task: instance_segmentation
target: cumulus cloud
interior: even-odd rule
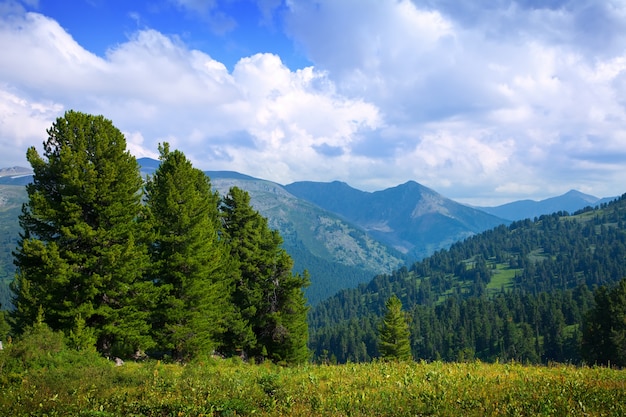
[[[50,121],[64,107],[59,103],[51,101],[31,101],[19,95],[6,85],[0,85],[0,155],[5,167],[19,165],[24,165],[26,149],[31,146],[39,146],[47,138],[46,131],[50,126]]]
[[[432,0],[334,1],[330,0],[290,1],[290,12],[287,18],[289,33],[309,55],[316,66],[329,72],[340,93],[365,99],[378,107],[386,123],[354,149],[372,159],[377,153],[394,165],[394,172],[382,171],[389,181],[413,178],[435,187],[445,194],[462,195],[469,201],[467,190],[475,190],[477,199],[495,195],[524,198],[530,190],[546,194],[563,192],[575,187],[607,195],[622,193],[611,180],[613,174],[626,175],[626,171],[610,163],[624,163],[624,124],[626,117],[624,106],[626,7],[623,2],[527,1],[507,1],[491,2]]]
[[[36,95],[56,104],[38,116],[49,124],[64,110],[72,108],[91,113],[104,114],[128,135],[129,149],[138,156],[154,156],[158,142],[168,141],[185,151],[198,166],[207,169],[233,169],[280,181],[296,180],[303,172],[312,173],[328,154],[325,147],[344,149],[361,131],[375,129],[381,122],[377,108],[362,100],[347,98],[337,93],[326,73],[310,68],[293,71],[286,67],[277,55],[260,54],[242,58],[231,74],[222,64],[203,52],[189,48],[178,39],[150,29],[139,31],[131,36],[128,41],[109,50],[105,57],[98,57],[81,48],[55,21],[35,13],[3,19],[0,29],[0,44],[7,53],[3,55],[0,75],[15,89],[10,100],[23,102],[24,114],[41,104],[28,104],[27,98]],[[18,129],[20,119],[6,117],[7,135]],[[38,126],[37,138],[46,130]],[[25,140],[34,138],[24,133]]]
[[[626,167],[626,4],[617,0],[594,2],[567,0],[503,0],[485,3],[474,0],[251,0],[243,3],[260,9],[260,19],[275,30],[285,29],[289,37],[314,65],[292,70],[278,54],[262,53],[244,56],[230,69],[206,52],[189,46],[187,37],[147,28],[129,34],[128,39],[99,56],[84,49],[55,20],[37,13],[26,13],[14,3],[0,14],[0,99],[0,148],[39,146],[47,126],[69,108],[107,116],[126,134],[131,151],[138,156],[155,156],[158,142],[168,141],[185,152],[199,168],[234,170],[283,183],[299,180],[331,181],[337,178],[361,189],[376,190],[414,179],[450,197],[474,203],[496,198],[501,202],[521,198],[551,196],[574,188],[600,196],[621,195]],[[212,18],[224,13],[220,1],[170,0],[170,4],[195,16]],[[6,151],[0,158],[16,155]]]

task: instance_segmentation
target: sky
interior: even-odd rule
[[[283,184],[299,181],[343,181],[360,190],[376,191],[414,180],[454,200],[473,205],[495,205],[522,199],[543,199],[575,189],[602,198],[626,193],[626,0],[181,0],[7,0],[0,0],[0,167],[27,166],[26,150],[33,145],[42,153],[47,129],[68,110],[103,115],[125,134],[129,151],[137,157],[158,158],[158,144],[165,142],[182,151],[201,170],[230,170]]]

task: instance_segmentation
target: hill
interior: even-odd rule
[[[336,213],[346,220],[358,226],[380,241],[395,248],[414,260],[420,259],[469,236],[508,222],[495,216],[450,200],[430,189],[413,181],[398,186],[371,193],[357,190],[342,182],[321,183],[317,182],[298,182],[285,186],[286,190],[327,210]]]
[[[600,198],[573,190],[570,191],[560,196],[548,198],[540,201],[530,200],[521,200],[494,207],[476,207],[481,210],[504,219],[512,220],[532,219],[541,215],[564,211],[571,213],[582,209],[586,207],[593,207],[613,200],[617,197]]]
[[[416,358],[431,360],[464,360],[476,358],[484,361],[511,360],[526,362],[578,361],[582,319],[593,302],[592,291],[600,285],[612,284],[626,276],[626,194],[616,201],[570,215],[543,215],[535,221],[527,220],[513,222],[471,237],[406,268],[402,268],[390,275],[381,275],[355,289],[346,289],[315,307],[310,314],[311,344],[318,357],[332,357],[341,362],[367,360],[378,356],[376,343],[377,329],[383,313],[385,301],[394,294],[399,297],[411,318],[412,348]]]

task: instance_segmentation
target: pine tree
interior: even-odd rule
[[[82,317],[87,328],[93,329],[98,350],[103,353],[122,355],[151,346],[149,322],[153,284],[143,279],[148,260],[144,233],[140,221],[144,212],[141,202],[142,180],[136,160],[126,149],[126,142],[122,133],[103,117],[68,111],[53,124],[44,143],[43,158],[32,146],[27,152],[27,158],[34,171],[33,182],[27,185],[28,201],[23,207],[19,222],[23,230],[14,255],[18,273],[13,285],[15,311],[11,312],[14,330],[19,333],[35,322],[40,308],[44,311],[46,324],[67,334],[75,327],[76,317]]]
[[[386,312],[380,330],[379,350],[383,358],[387,359],[408,360],[412,359],[409,327],[406,316],[402,310],[402,302],[394,295],[387,300],[386,305]]]
[[[232,348],[240,349],[252,357],[267,358],[276,362],[302,362],[308,359],[309,355],[307,347],[308,329],[306,320],[307,308],[302,288],[308,285],[308,274],[292,274],[293,261],[282,247],[282,239],[277,231],[270,229],[265,218],[251,207],[249,194],[234,186],[224,198],[223,210],[225,235],[230,245],[231,254],[237,263],[239,274],[233,294],[233,302],[236,307],[242,328],[226,344]]]
[[[622,279],[616,286],[610,289],[604,286],[600,287],[595,293],[595,306],[589,311],[584,325],[581,349],[584,359],[591,364],[609,364],[623,367],[626,366],[626,279]]]
[[[152,278],[160,290],[159,303],[155,312],[153,327],[160,348],[170,351],[175,359],[186,359],[204,353],[209,353],[216,348],[232,311],[229,296],[231,279],[228,266],[229,258],[228,248],[220,237],[219,195],[211,190],[210,180],[203,172],[193,167],[190,161],[179,150],[171,151],[166,143],[159,147],[161,164],[147,184],[147,205],[150,210],[154,233],[154,241],[150,251],[153,265]]]

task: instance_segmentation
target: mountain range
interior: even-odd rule
[[[561,196],[539,202],[526,200],[495,207],[470,207],[451,200],[428,188],[413,181],[376,192],[365,192],[338,181],[326,183],[306,181],[283,185],[231,171],[206,171],[214,188],[223,196],[234,185],[250,193],[252,206],[268,219],[270,227],[277,229],[284,240],[284,247],[294,260],[294,271],[308,269],[313,284],[306,290],[309,301],[313,305],[342,289],[356,286],[379,274],[387,274],[413,261],[421,259],[458,241],[513,220],[559,211],[572,211],[605,201],[573,191]],[[17,217],[21,203],[27,198],[22,186],[30,181],[30,169],[14,167],[0,170],[0,230],[4,230],[4,238],[0,244],[0,277],[6,281],[13,275],[10,256],[19,232]],[[158,167],[159,161],[147,158],[139,158],[142,175],[149,175]]]
[[[600,198],[582,193],[576,190],[571,190],[566,193],[557,197],[553,197],[538,201],[532,200],[521,200],[493,207],[475,207],[481,210],[501,218],[513,221],[529,218],[531,219],[546,214],[555,213],[561,211],[572,213],[586,207],[595,207],[609,202],[616,199],[617,197]]]

